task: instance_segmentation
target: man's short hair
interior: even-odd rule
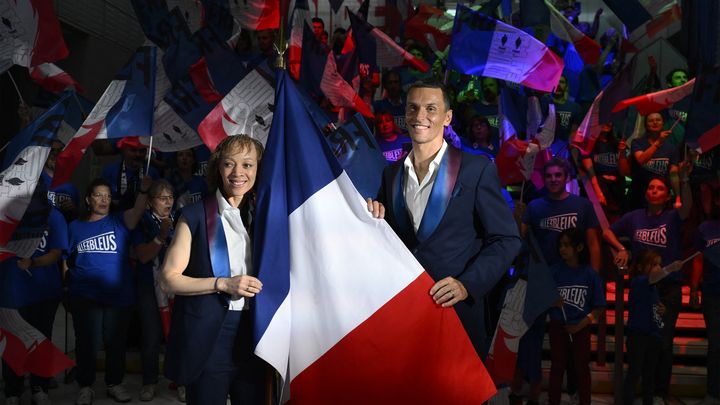
[[[322,24],[323,28],[325,26],[324,23],[323,19],[319,17],[313,17],[311,20],[312,23],[318,23]]]
[[[442,92],[443,98],[445,105],[446,111],[451,110],[451,105],[450,94],[448,88],[441,82],[434,79],[429,78],[419,80],[409,86],[407,92],[408,96],[412,90],[418,88],[425,88],[440,89]]]
[[[567,178],[570,173],[570,166],[569,162],[565,159],[558,157],[553,157],[543,165],[543,175],[546,173],[548,168],[553,166],[561,168]]]
[[[400,79],[400,75],[398,71],[391,69],[383,73],[382,77],[382,81],[383,87],[387,87],[386,83],[392,75],[397,76],[398,79]]]

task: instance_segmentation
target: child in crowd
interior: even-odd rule
[[[625,405],[633,405],[635,389],[638,380],[642,379],[642,396],[644,405],[652,405],[655,385],[655,372],[661,351],[662,331],[664,326],[662,317],[665,312],[665,307],[660,301],[660,296],[655,284],[671,272],[676,271],[682,268],[682,261],[675,261],[665,268],[661,268],[662,256],[653,250],[643,250],[638,255],[632,268],[632,280],[630,286],[628,309],[629,315],[627,326],[627,345],[629,369],[625,380],[623,401]]]
[[[590,345],[590,326],[606,304],[603,282],[598,274],[589,264],[589,251],[586,245],[584,232],[572,227],[561,232],[558,241],[558,252],[562,260],[551,268],[561,300],[556,308],[551,308],[549,332],[551,353],[551,364],[548,405],[556,405],[560,403],[563,376],[566,370],[567,348],[572,348],[580,405],[587,405],[591,404]]]

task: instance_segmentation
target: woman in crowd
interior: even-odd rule
[[[684,203],[680,209],[669,207],[672,197],[667,179],[661,178],[653,178],[647,186],[645,196],[647,208],[632,211],[624,215],[608,229],[604,231],[603,236],[607,242],[617,248],[622,246],[616,237],[626,237],[630,239],[632,256],[636,257],[643,250],[649,249],[658,253],[662,258],[662,267],[681,259],[681,227],[683,222],[689,215],[692,199],[688,184],[688,162],[681,164],[682,182],[682,199]],[[681,305],[681,292],[682,274],[678,272],[664,278],[657,286],[662,303],[666,308],[663,317],[664,324],[660,359],[658,363],[658,373],[656,388],[656,396],[666,396],[668,392],[672,368],[673,342],[675,327]],[[623,249],[618,256],[618,266],[624,266],[628,258]]]
[[[626,201],[625,192],[625,176],[630,175],[630,163],[626,153],[627,147],[623,139],[618,140],[613,131],[613,123],[602,124],[601,130],[593,149],[590,154],[583,156],[581,162],[584,169],[591,179],[591,183],[599,201],[610,221],[613,222],[625,212]]]
[[[168,176],[168,180],[174,189],[178,197],[176,204],[175,209],[179,209],[187,205],[200,201],[207,192],[207,184],[203,176],[196,175],[198,168],[195,149],[190,148],[176,152],[175,157],[175,170]]]
[[[126,339],[131,307],[135,303],[133,275],[129,262],[130,232],[138,224],[146,206],[148,188],[153,180],[146,175],[142,180],[134,207],[123,212],[110,213],[112,194],[110,184],[102,179],[93,180],[87,188],[85,199],[88,211],[85,218],[74,221],[69,226],[68,290],[69,302],[72,313],[76,339],[77,380],[80,388],[76,403],[80,405],[91,404],[94,396],[92,388],[95,379],[96,357],[100,344],[96,338],[102,335],[106,356],[105,378],[108,396],[119,402],[128,402],[132,399],[122,384],[125,370]]]
[[[252,353],[252,339],[251,298],[262,291],[262,282],[252,275],[250,225],[253,200],[252,192],[264,148],[258,141],[244,135],[230,136],[221,142],[211,156],[208,168],[208,181],[213,192],[200,202],[184,208],[162,267],[162,276],[165,289],[176,296],[166,354],[165,374],[176,383],[186,386],[187,403],[194,404],[225,405],[229,394],[233,404],[253,404],[262,403],[264,384],[263,362]]]
[[[463,137],[463,145],[462,149],[468,152],[476,154],[482,154],[494,159],[497,153],[497,145],[495,145],[495,140],[491,139],[491,131],[489,122],[487,118],[481,115],[475,115],[470,119],[467,127],[469,133],[467,139]]]
[[[59,210],[52,208],[48,217],[48,226],[37,248],[29,258],[10,258],[0,262],[0,308],[16,308],[21,317],[45,336],[51,340],[54,321],[58,306],[63,294],[61,275],[58,264],[62,251],[67,249],[68,237],[65,219]],[[6,405],[19,405],[24,385],[24,376],[16,374],[3,360],[3,375]],[[32,392],[32,403],[38,405],[49,404],[48,389],[49,379],[30,374],[30,385]]]
[[[151,401],[155,396],[155,386],[158,382],[159,368],[159,356],[163,333],[163,321],[169,325],[169,316],[165,319],[161,319],[161,309],[165,315],[169,315],[168,297],[165,293],[158,288],[159,282],[159,267],[163,260],[169,243],[172,237],[174,224],[172,212],[174,200],[173,188],[167,181],[162,179],[153,181],[148,193],[148,207],[145,211],[139,225],[134,231],[132,237],[138,263],[136,267],[138,300],[137,301],[141,332],[142,387],[140,391],[140,401]],[[183,388],[178,391],[179,399],[184,400]]]
[[[680,159],[677,146],[667,141],[672,131],[664,129],[664,117],[659,113],[650,113],[645,118],[645,135],[633,141],[631,147],[631,153],[633,161],[632,176],[633,182],[630,188],[629,201],[633,209],[641,208],[644,194],[650,180],[655,177],[669,178],[672,189],[676,196],[675,207],[678,208],[681,201],[678,173],[678,164]]]

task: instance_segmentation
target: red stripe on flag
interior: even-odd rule
[[[212,153],[219,143],[228,136],[225,131],[223,124],[223,119],[227,119],[234,123],[235,123],[227,114],[224,109],[221,101],[213,109],[199,125],[198,128],[198,132],[203,142]]]
[[[65,183],[69,182],[75,169],[82,158],[86,150],[93,142],[106,121],[104,119],[88,126],[82,125],[79,131],[86,130],[88,132],[80,136],[76,135],[58,155],[56,159],[56,168],[50,188],[53,188]]]
[[[192,65],[189,70],[190,78],[201,97],[209,104],[214,104],[222,100],[223,96],[216,88],[212,80],[205,57],[201,57],[197,62]]]
[[[703,153],[708,151],[720,144],[720,123],[703,134],[698,140],[699,145]]]
[[[427,273],[422,273],[419,277],[291,381],[291,404],[376,404],[380,403],[417,404],[439,403],[444,404],[479,404],[490,398],[497,390],[474,349],[455,311],[436,306],[428,292],[434,282]]]
[[[56,375],[62,371],[70,368],[74,366],[75,362],[73,361],[52,344],[48,339],[44,339],[29,353],[25,363],[25,369],[32,374],[42,377],[51,377]]]
[[[37,24],[37,31],[33,48],[31,66],[35,66],[47,62],[54,62],[66,58],[69,53],[63,38],[59,22],[53,7],[53,2],[48,0],[30,0],[39,20]]]
[[[574,41],[574,45],[578,53],[582,59],[586,64],[596,64],[600,56],[601,52],[601,48],[599,44],[587,36],[583,35],[578,41]]]
[[[654,38],[658,33],[672,24],[673,22],[680,21],[682,17],[681,13],[680,4],[675,4],[672,8],[664,12],[659,16],[646,24],[646,31],[649,38]]]

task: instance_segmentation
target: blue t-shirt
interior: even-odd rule
[[[649,283],[649,279],[647,275],[640,275],[633,278],[630,284],[630,288],[628,302],[628,311],[629,315],[627,327],[630,331],[655,336],[660,339],[662,335],[663,322],[662,317],[658,312],[659,306],[661,301],[656,286]]]
[[[577,103],[568,100],[563,104],[559,104],[555,103],[556,115],[556,139],[560,139],[567,142],[570,136],[570,132],[573,124],[579,125],[583,118],[583,114],[581,106]]]
[[[703,254],[703,294],[713,296],[720,296],[720,220],[710,220],[702,223],[698,226],[696,241],[696,246]]]
[[[134,301],[133,273],[129,261],[130,239],[130,231],[125,224],[123,212],[111,214],[97,221],[91,222],[79,220],[73,221],[69,227],[69,295],[81,297],[104,304],[115,305],[131,305]]]
[[[665,266],[681,258],[680,241],[682,220],[677,210],[673,209],[667,210],[658,215],[648,215],[646,209],[638,209],[625,214],[617,221],[611,225],[612,231],[618,236],[628,237],[631,241],[631,252],[635,258],[643,250],[652,250],[658,253],[662,259],[662,265]],[[663,280],[678,282],[682,277],[681,272],[673,272]]]
[[[396,126],[402,131],[407,131],[405,119],[405,115],[406,103],[403,101],[397,105],[393,103],[387,98],[383,98],[383,99],[375,101],[373,104],[373,110],[376,114],[382,111],[386,111],[393,115]]]
[[[597,272],[592,269],[589,265],[582,265],[575,268],[571,267],[561,261],[552,266],[551,271],[557,287],[558,292],[564,303],[563,307],[567,318],[566,325],[576,325],[585,317],[596,308],[606,306],[605,293],[602,280]],[[554,306],[549,311],[550,319],[565,322],[565,318],[561,309]]]
[[[202,144],[194,148],[196,161],[197,161],[197,170],[194,174],[201,177],[205,177],[207,173],[207,168],[211,153],[209,149],[206,145]]]
[[[690,176],[691,182],[695,184],[716,179],[717,174],[720,169],[720,158],[718,155],[718,148],[714,148],[709,151],[699,155],[697,157],[693,162],[693,167]]]
[[[145,210],[139,224],[131,233],[131,238],[133,247],[137,247],[138,245],[150,242],[160,234],[160,221],[153,214],[150,210]],[[154,268],[160,265],[163,261],[169,244],[172,239],[172,231],[166,241],[166,245],[161,248],[155,259],[143,264],[138,260],[135,267],[140,281],[153,283],[154,279]]]
[[[170,175],[167,179],[172,185],[174,190],[176,209],[200,201],[208,192],[208,188],[207,183],[204,177],[193,175],[189,181],[185,182],[179,174],[176,172]],[[179,207],[178,205],[179,201],[183,203]]]
[[[54,188],[50,188],[53,179],[43,170],[41,177],[48,189],[48,200],[54,208],[61,209],[61,204],[65,201],[71,201],[75,207],[78,207],[79,199],[79,195],[77,190],[73,184],[69,183],[62,184]]]
[[[606,175],[619,176],[618,161],[618,150],[616,145],[613,145],[606,141],[602,141],[598,139],[593,149],[589,155],[584,155],[583,158],[588,158],[592,160],[594,170],[597,176]]]
[[[377,142],[385,158],[388,162],[395,162],[405,157],[409,152],[411,148],[411,139],[404,135],[398,135],[395,140],[389,142],[382,138],[383,137],[376,136]]]
[[[600,226],[589,200],[569,193],[567,198],[560,200],[554,200],[547,197],[539,198],[531,201],[523,214],[522,222],[530,226],[538,242],[548,264],[552,265],[562,260],[557,251],[557,240],[561,232],[566,229],[575,228],[583,231]]]
[[[57,300],[61,299],[63,292],[60,268],[57,263],[47,266],[29,268],[31,275],[17,267],[18,258],[14,257],[0,262],[0,307],[13,308],[20,308],[40,302],[50,300]],[[45,231],[40,244],[31,257],[34,258],[45,255],[52,249],[67,250],[68,232],[67,225],[63,216],[57,209],[52,208],[48,218],[48,227]]]
[[[644,193],[646,186],[653,177],[667,177],[669,174],[670,166],[678,164],[678,147],[670,142],[663,142],[650,159],[644,165],[639,166],[634,158],[635,153],[644,151],[650,147],[650,143],[647,137],[641,137],[633,141],[631,145],[631,153],[633,157],[633,180],[640,186],[640,190]],[[634,183],[633,187],[636,187]]]

